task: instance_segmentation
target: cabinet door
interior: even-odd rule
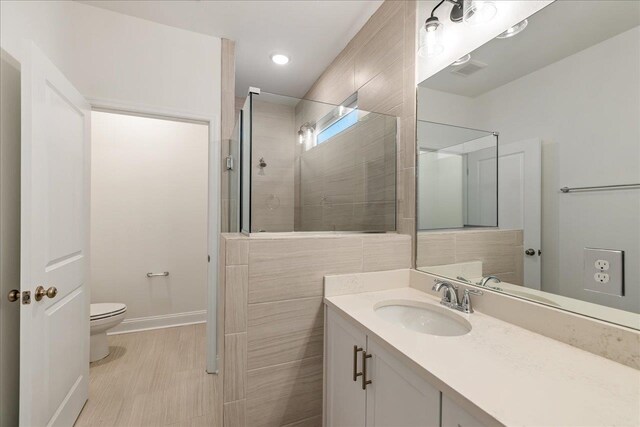
[[[333,310],[328,307],[325,328],[325,375],[326,387],[325,391],[326,405],[326,425],[332,427],[364,427],[366,411],[366,392],[362,388],[361,380],[362,376],[357,376],[354,382],[354,371],[361,372],[362,352],[366,347],[366,335],[349,323]],[[354,346],[361,350],[356,352],[354,361]]]
[[[483,424],[443,394],[442,399],[442,427],[483,427]]]
[[[373,356],[367,360],[367,379],[373,382],[367,386],[367,408],[366,427],[407,427],[411,426],[422,427],[439,427],[440,421],[440,392],[416,374],[369,337],[367,353]]]

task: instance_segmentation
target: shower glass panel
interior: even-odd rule
[[[417,189],[419,196],[417,200],[417,217],[418,231],[427,230],[472,227],[498,227],[498,133],[419,120],[417,124],[418,157],[417,162]]]
[[[242,112],[240,113],[229,142],[229,157],[226,164],[228,175],[229,193],[228,208],[228,219],[227,232],[240,232],[240,211],[239,207],[240,201],[240,169],[240,140],[242,125],[241,118]]]
[[[254,233],[261,232],[326,231],[357,232],[383,232],[396,230],[396,147],[397,117],[360,110],[354,96],[342,105],[334,105],[262,92],[248,95],[242,115],[241,145],[242,149],[242,231]]]
[[[241,182],[240,181],[241,194],[239,207],[241,214],[240,222],[241,232],[250,233],[251,203],[251,139],[252,135],[251,122],[252,93],[250,93],[240,113],[241,135],[240,152]]]

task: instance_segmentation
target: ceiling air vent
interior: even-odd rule
[[[452,69],[452,73],[463,77],[467,77],[479,71],[487,66],[487,64],[475,60],[471,60],[466,63],[456,67]]]

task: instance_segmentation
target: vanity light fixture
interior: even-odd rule
[[[496,38],[500,39],[504,39],[512,37],[518,34],[524,30],[527,26],[528,24],[528,20],[526,19],[511,27],[504,32],[497,36]]]
[[[299,144],[303,144],[308,141],[312,140],[314,129],[313,125],[312,125],[308,122],[307,122],[300,126],[298,133],[297,131],[298,136],[298,140]]]
[[[284,65],[288,63],[290,59],[286,55],[280,54],[275,54],[271,56],[271,59],[275,64],[280,65]]]
[[[467,54],[452,63],[451,66],[457,66],[462,65],[466,63],[470,60],[471,57],[470,54]]]
[[[491,0],[441,0],[432,10],[424,25],[420,30],[418,55],[422,57],[430,57],[438,55],[444,51],[443,36],[444,26],[435,14],[436,10],[446,1],[453,4],[449,17],[452,22],[456,23],[465,22],[473,25],[487,22],[493,18],[497,11],[495,1]]]
[[[463,7],[463,18],[464,22],[473,25],[485,23],[493,19],[497,12],[495,1],[489,0],[464,0]]]

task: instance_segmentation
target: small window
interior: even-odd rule
[[[343,116],[328,126],[318,133],[317,138],[317,144],[321,144],[334,136],[340,133],[357,123],[358,119],[358,110],[354,108],[354,110]]]
[[[344,131],[357,123],[361,115],[357,107],[357,93],[354,93],[339,106],[335,107],[332,111],[317,121],[315,125],[316,136],[313,146],[319,145]]]

